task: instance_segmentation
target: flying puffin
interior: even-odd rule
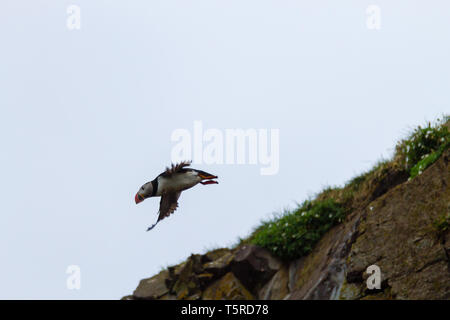
[[[158,222],[173,213],[178,206],[178,199],[182,191],[191,188],[197,184],[200,183],[204,185],[211,184],[218,184],[218,182],[211,179],[217,179],[218,177],[209,173],[191,168],[186,168],[192,163],[184,161],[176,165],[172,164],[171,168],[166,167],[166,171],[159,175],[153,180],[144,184],[135,195],[135,199],[136,205],[147,198],[161,196],[158,221],[146,230],[148,231],[155,227]]]

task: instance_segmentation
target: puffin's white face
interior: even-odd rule
[[[153,187],[151,182],[148,182],[142,186],[138,191],[135,196],[135,200],[136,204],[140,203],[141,202],[145,199],[149,197],[151,197],[151,195],[153,192]]]

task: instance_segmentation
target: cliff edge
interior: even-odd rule
[[[273,245],[266,240],[276,238],[278,221],[270,221],[234,247],[213,250],[204,254],[193,254],[185,262],[169,268],[150,278],[141,280],[135,291],[122,299],[450,299],[450,233],[449,229],[450,213],[450,153],[448,135],[449,121],[439,127],[444,128],[447,135],[437,137],[441,143],[417,155],[417,160],[411,162],[414,133],[410,138],[399,143],[396,154],[392,160],[381,163],[372,170],[352,180],[342,188],[328,188],[311,201],[291,214],[296,230],[303,230],[299,236],[296,232],[291,242],[285,245],[285,251],[281,250],[279,244]],[[381,271],[381,289],[368,289],[366,269],[372,265],[378,266]],[[321,234],[313,219],[306,220],[311,211],[317,219],[323,210],[331,220],[321,220]],[[332,198],[338,209],[336,215],[328,214],[334,207],[322,206],[322,202]],[[418,149],[424,143],[421,139],[415,141]],[[319,203],[324,210],[315,209]],[[423,137],[430,137],[424,130]],[[328,229],[322,229],[327,222]],[[292,246],[299,243],[303,246]]]

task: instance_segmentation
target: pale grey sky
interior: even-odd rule
[[[179,262],[192,253],[200,253],[211,247],[231,245],[240,236],[246,236],[262,219],[304,200],[327,185],[341,184],[370,167],[383,156],[390,156],[396,142],[411,128],[450,110],[450,4],[446,1],[274,1],[212,1],[98,1],[94,0],[44,1],[3,0],[0,4],[0,143],[1,147],[0,298],[116,299],[131,293],[142,278],[151,276],[165,266]],[[136,206],[133,197],[139,187],[159,174],[170,162],[172,131],[181,128],[193,131],[194,120],[200,120],[205,128],[280,129],[280,169],[277,175],[263,176],[256,165],[197,165],[193,167],[219,175],[220,185],[198,186],[182,194],[178,211],[150,232],[144,230],[156,220],[159,199],[149,199]],[[366,8],[373,4],[381,7],[381,30],[369,30],[366,25]],[[67,290],[66,267],[79,264],[81,271],[81,290]],[[81,30],[71,30],[66,27],[67,7],[72,4],[81,7]]]

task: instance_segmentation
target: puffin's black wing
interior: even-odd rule
[[[168,167],[166,167],[166,171],[163,173],[161,174],[165,177],[169,177],[173,175],[172,174],[185,171],[184,167],[186,167],[190,165],[192,163],[189,161],[182,161],[181,163],[174,165],[173,163],[170,168]]]
[[[172,192],[163,194],[161,198],[160,205],[158,221],[159,221],[167,217],[171,214],[177,209],[178,205],[178,200],[181,194],[181,190],[180,192]]]
[[[161,197],[159,212],[159,216],[157,222],[153,225],[146,230],[148,231],[154,228],[159,221],[167,217],[171,214],[177,209],[178,205],[178,200],[181,194],[181,190],[180,192],[174,192],[164,193]]]

